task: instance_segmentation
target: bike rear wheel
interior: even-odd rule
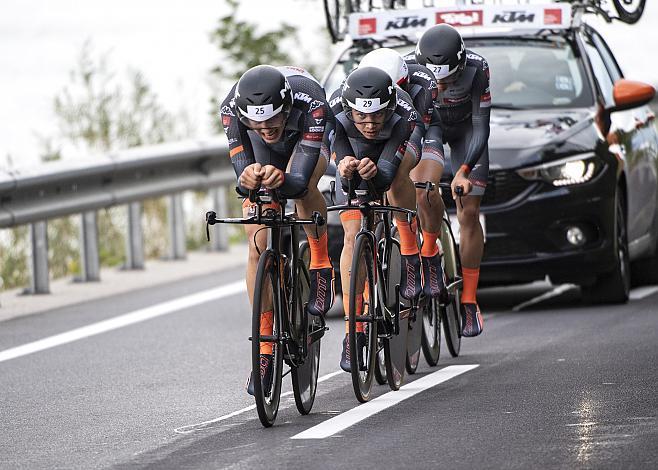
[[[431,299],[426,305],[423,311],[423,321],[422,346],[423,354],[428,364],[433,367],[438,364],[440,354],[441,332],[441,317],[439,299]]]
[[[387,381],[391,390],[398,390],[403,383],[407,359],[407,344],[411,307],[402,307],[400,303],[399,288],[401,277],[401,258],[399,241],[391,237],[387,244],[380,244],[380,261],[382,265],[383,280],[381,280],[382,296],[385,300],[385,308],[390,312],[393,322],[397,321],[399,325],[398,332],[390,335],[383,339]]]
[[[264,390],[260,377],[261,312],[272,311],[273,329],[270,340],[281,336],[282,330],[279,297],[280,288],[278,274],[278,261],[275,254],[271,250],[267,250],[260,257],[255,282],[252,324],[252,378],[254,382],[254,397],[259,418],[263,426],[270,427],[274,424],[279,408],[281,388],[283,363],[283,349],[280,342],[273,341],[273,372],[272,383],[268,390]]]
[[[461,268],[456,244],[448,223],[444,218],[441,228],[441,242],[444,249],[444,269],[446,276],[448,291],[450,300],[448,304],[440,309],[441,312],[446,345],[451,355],[456,358],[459,355],[461,343],[461,312],[462,308],[461,301]]]
[[[611,0],[621,21],[628,24],[633,24],[638,22],[642,15],[646,4],[646,0]]]
[[[320,339],[310,341],[310,335],[324,327],[320,319],[308,313],[306,306],[310,290],[310,275],[302,257],[298,263],[296,298],[291,310],[294,314],[292,324],[297,326],[297,340],[299,344],[307,343],[306,355],[300,365],[292,367],[291,373],[293,390],[296,406],[301,415],[306,415],[311,411],[316,393],[320,359]],[[300,247],[300,254],[307,248],[309,243],[303,242],[307,247]]]
[[[371,239],[366,233],[357,235],[354,247],[352,263],[350,274],[349,305],[349,333],[350,363],[353,388],[358,401],[365,402],[370,399],[372,383],[375,373],[378,344],[375,301],[374,250]],[[357,313],[356,294],[364,289],[368,289],[367,301],[364,305],[363,312],[357,320]],[[363,352],[357,348],[357,324],[364,325],[364,331],[366,335],[366,343]],[[363,367],[359,363],[359,357],[363,357]]]

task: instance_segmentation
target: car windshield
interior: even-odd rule
[[[571,46],[563,38],[541,39],[518,38],[506,39],[489,39],[467,40],[467,48],[481,54],[489,63],[491,80],[492,106],[511,109],[518,108],[588,107],[594,103],[592,93],[585,76],[582,61],[575,57]],[[328,96],[341,84],[346,75],[357,66],[361,58],[367,51],[350,49],[342,57],[328,76],[325,83]],[[396,48],[403,56],[414,48],[410,46]]]
[[[492,107],[516,108],[588,107],[592,105],[593,101],[592,93],[585,78],[582,61],[577,60],[570,45],[566,41],[516,39],[512,40],[496,40],[468,42],[466,47],[483,56],[489,62],[492,99]]]

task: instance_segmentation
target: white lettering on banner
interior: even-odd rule
[[[386,10],[364,13],[354,13],[350,14],[348,23],[350,36],[354,39],[407,35],[412,36],[423,31],[434,24],[446,23],[456,27],[482,28],[508,26],[547,28],[569,28],[571,20],[571,5],[562,3],[546,5],[530,4],[517,7],[508,5],[484,5],[479,8],[467,7],[430,7],[421,9],[405,10],[402,16],[400,11]]]
[[[307,130],[310,132],[324,132],[325,128],[324,126],[312,126]]]

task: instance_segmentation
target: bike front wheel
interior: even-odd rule
[[[283,350],[280,340],[282,331],[279,295],[280,290],[278,272],[278,260],[273,251],[267,250],[260,257],[255,281],[252,323],[252,379],[254,383],[254,395],[259,418],[263,426],[270,427],[274,424],[279,408],[281,388],[283,363]],[[273,349],[273,358],[272,365],[273,371],[271,384],[264,384],[260,379],[261,360],[260,353],[261,342],[271,344]],[[272,312],[272,333],[266,332],[268,325],[261,325],[264,312]],[[265,332],[261,336],[261,331]]]
[[[440,304],[438,299],[430,299],[423,310],[423,320],[422,346],[423,354],[428,364],[433,367],[438,364],[440,353],[441,331],[440,332],[441,324]]]
[[[371,238],[365,233],[357,236],[354,247],[350,278],[349,301],[349,331],[350,365],[353,388],[358,401],[365,402],[370,399],[372,383],[375,373],[377,354],[377,330],[375,300],[374,249]],[[357,294],[367,298],[361,314],[357,316]],[[357,329],[365,332],[365,340],[359,344],[357,333]],[[368,296],[364,295],[364,289],[368,289]]]

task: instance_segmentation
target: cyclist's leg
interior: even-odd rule
[[[400,292],[403,297],[410,300],[417,297],[422,292],[421,273],[421,266],[417,241],[417,224],[415,216],[410,223],[405,214],[395,213],[394,217],[399,232],[402,258],[401,267],[402,272]],[[412,210],[416,209],[416,195],[414,186],[410,176],[410,172],[416,164],[416,156],[412,153],[406,151],[387,195],[392,205]]]
[[[304,229],[308,239],[310,251],[310,264],[309,268],[311,279],[308,306],[309,313],[316,315],[323,315],[331,308],[334,298],[334,275],[328,252],[327,227],[325,226],[305,225]],[[319,212],[327,220],[326,201],[317,186],[327,166],[326,156],[320,156],[317,160],[310,176],[306,193],[295,201],[300,218],[310,218],[314,212]],[[307,155],[295,149],[288,165],[288,174],[308,174],[311,170],[305,166],[313,163],[308,157],[305,162],[300,160]]]
[[[472,193],[463,198],[461,204],[457,202],[457,215],[460,226],[460,254],[462,265],[463,287],[461,301],[464,306],[463,312],[464,316],[462,330],[463,336],[477,336],[483,331],[483,320],[477,301],[476,294],[479,277],[479,270],[484,248],[484,234],[479,220],[481,200],[486,188],[489,168],[488,147],[485,147],[482,155],[469,175],[469,180],[473,185]],[[470,137],[471,130],[470,125],[458,140],[451,144],[453,168],[457,168],[461,165]]]
[[[442,251],[438,240],[445,207],[440,194],[438,190],[428,192],[423,189],[416,189],[418,212],[420,218],[423,236],[423,243],[421,249],[421,257],[423,270],[424,288],[425,294],[434,297],[440,296],[444,290],[445,285],[441,261]],[[413,181],[439,183],[444,169],[443,159],[424,155],[420,162],[412,171],[411,176]]]
[[[356,236],[360,229],[361,215],[359,211],[355,210],[343,211],[340,216],[344,231],[344,243],[340,261],[341,281],[343,292],[342,297],[345,316],[349,315],[350,294],[349,289],[351,275],[357,275],[363,281],[357,283],[356,302],[357,314],[363,313],[363,295],[365,279],[365,272],[351,273],[353,253]],[[349,321],[345,320],[345,334],[341,356],[340,367],[344,370],[349,372],[351,370],[349,344]],[[365,323],[358,322],[356,325],[357,334],[364,334]]]

